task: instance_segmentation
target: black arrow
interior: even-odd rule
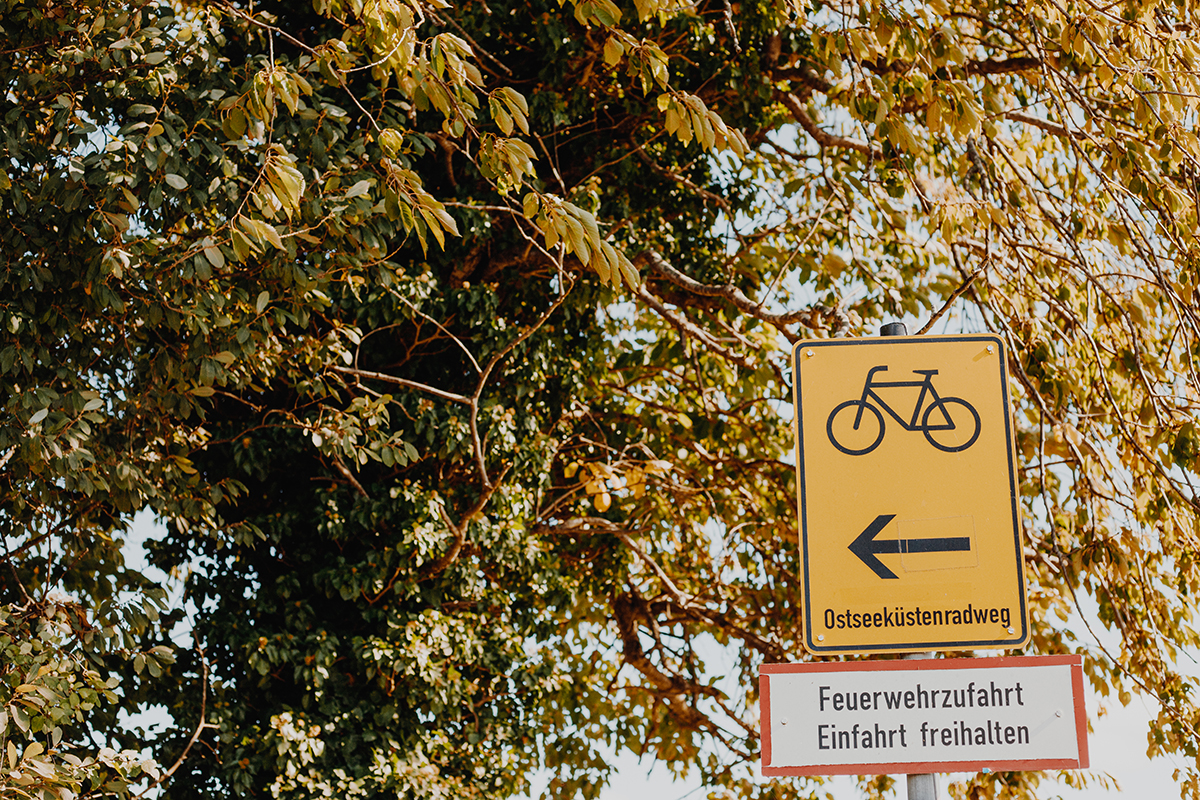
[[[947,537],[920,539],[902,539],[877,541],[875,537],[894,519],[895,515],[877,515],[872,523],[858,535],[848,548],[868,567],[882,579],[895,579],[899,577],[876,557],[881,554],[900,553],[923,553],[965,551],[970,551],[970,537]]]

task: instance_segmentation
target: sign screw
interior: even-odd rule
[[[1007,628],[1007,632],[1010,634],[1012,634],[1015,632],[1013,626],[1012,628],[1011,626]]]
[[[994,346],[989,344],[986,349],[989,354],[991,354],[995,352],[995,350]]]
[[[811,357],[815,356],[815,351],[811,349],[807,349],[805,354],[807,358],[808,357],[811,358]]]
[[[817,638],[818,638],[818,641],[824,641],[825,637],[823,634],[819,634]]]
[[[785,716],[785,718],[781,718],[780,723],[785,726],[788,724],[788,720]]]
[[[1055,716],[1059,718],[1063,717],[1063,713],[1061,709],[1055,711]]]

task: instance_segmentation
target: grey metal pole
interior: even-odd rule
[[[936,774],[930,773],[926,774],[907,774],[907,800],[937,800],[937,785]],[[907,335],[906,325],[902,322],[892,322],[884,325],[880,328],[880,336],[900,336]],[[935,652],[920,652],[906,655],[905,659],[929,659],[935,657]]]
[[[907,800],[937,800],[938,792],[936,774],[930,773],[923,774],[907,774]],[[907,654],[904,659],[931,659],[935,657],[935,653],[931,651]]]

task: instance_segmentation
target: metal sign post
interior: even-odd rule
[[[937,800],[938,789],[936,773],[917,773],[906,775],[907,800]],[[894,322],[883,325],[880,330],[880,336],[907,336],[907,329],[905,324],[901,322]],[[906,659],[932,659],[937,655],[932,650],[920,653],[915,653],[905,656]]]

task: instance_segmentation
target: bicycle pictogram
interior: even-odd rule
[[[939,370],[912,370],[915,374],[924,376],[921,380],[897,381],[875,380],[876,373],[887,371],[888,366],[876,366],[868,371],[860,399],[848,400],[836,406],[828,417],[827,434],[830,442],[840,451],[849,455],[865,455],[876,449],[882,441],[885,433],[885,421],[881,408],[897,421],[905,431],[921,431],[932,446],[944,452],[960,452],[972,446],[978,438],[981,426],[980,415],[972,405],[961,398],[940,396],[931,381]],[[919,388],[920,392],[910,418],[906,420],[875,390],[884,388]],[[849,416],[842,413],[854,408],[852,427],[848,425]],[[835,428],[841,432],[842,442],[835,434]],[[834,424],[841,413],[839,424]]]

